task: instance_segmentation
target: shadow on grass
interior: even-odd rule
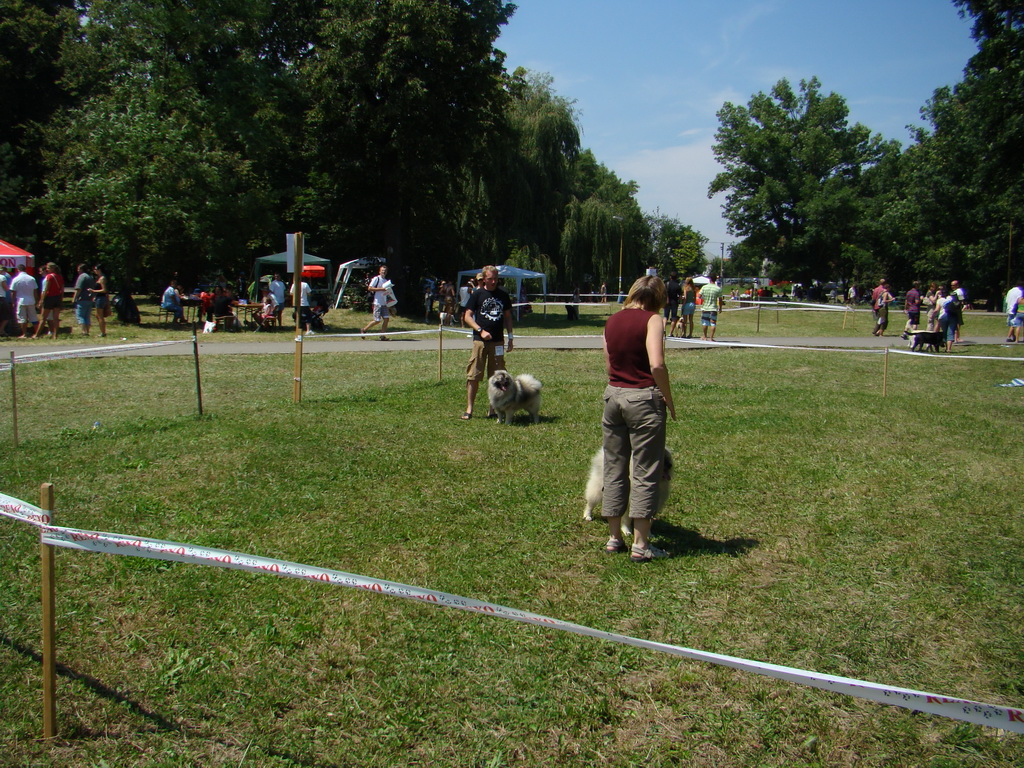
[[[80,682],[91,691],[101,697],[124,705],[134,714],[139,716],[156,726],[157,730],[180,732],[185,731],[181,726],[157,713],[147,709],[124,694],[87,675],[79,673],[58,662],[56,666],[56,671],[59,676]],[[42,654],[6,637],[0,636],[0,644],[5,645],[23,656],[31,659],[37,663],[42,664]]]
[[[157,731],[196,734],[193,729],[170,720],[158,713],[146,708],[123,693],[106,685],[93,677],[77,672],[58,662],[55,666],[59,676],[82,683],[89,690],[98,696],[125,706],[130,712],[142,718],[153,725]],[[254,746],[269,756],[283,760],[291,764],[308,768],[333,768],[335,763],[323,763],[307,760],[293,754],[250,742],[250,746]],[[0,635],[0,644],[37,663],[42,665],[42,654],[7,637]],[[75,725],[62,737],[70,740],[104,735],[103,731],[93,732],[80,725]],[[215,738],[210,739],[226,747],[236,749],[240,744]]]
[[[759,541],[755,539],[736,537],[723,541],[706,538],[696,531],[676,526],[661,519],[655,519],[651,532],[667,542],[664,548],[673,555],[678,556],[705,554],[717,554],[738,557],[759,546]]]

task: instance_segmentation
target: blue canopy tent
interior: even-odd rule
[[[496,266],[500,278],[505,282],[507,292],[509,292],[514,304],[518,304],[523,280],[541,280],[541,292],[546,298],[547,290],[547,279],[545,273],[528,270],[508,265]],[[474,277],[483,269],[480,268],[459,271],[457,279],[457,287],[461,287],[466,278]],[[515,292],[508,289],[511,281],[515,282]],[[519,307],[516,306],[516,318],[519,319]]]

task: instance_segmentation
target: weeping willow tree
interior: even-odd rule
[[[504,235],[503,240],[534,252],[550,256],[557,254],[566,203],[570,197],[574,165],[580,148],[580,134],[572,103],[554,94],[551,76],[534,74],[518,68],[508,81],[510,100],[507,116],[512,144],[511,151],[504,155],[498,181],[497,211],[498,229]]]
[[[569,284],[604,283],[617,289],[621,281],[627,287],[644,268],[649,256],[649,227],[634,197],[637,191],[636,182],[622,182],[614,172],[598,162],[589,149],[580,154],[575,167],[574,195],[567,206],[560,247],[565,279]]]

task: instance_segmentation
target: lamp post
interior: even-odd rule
[[[725,284],[724,265],[724,250],[727,243],[720,241],[705,241],[711,244],[716,244],[720,245],[720,261],[719,276],[722,282],[723,289]]]
[[[619,260],[618,291],[619,299],[621,302],[623,286],[622,280],[623,280],[623,216],[614,215],[612,218],[620,223],[620,239]]]

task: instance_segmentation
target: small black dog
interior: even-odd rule
[[[942,351],[943,342],[944,340],[942,331],[918,331],[913,333],[913,340],[911,346],[911,351],[917,352],[926,350],[938,353]]]

